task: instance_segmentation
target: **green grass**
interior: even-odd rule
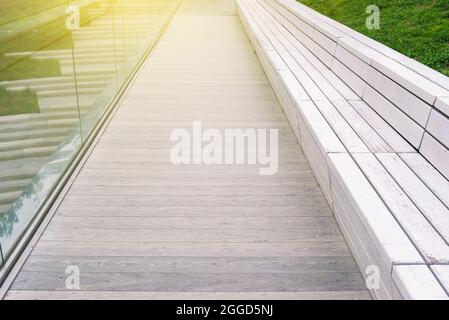
[[[12,115],[32,113],[37,113],[40,111],[39,108],[38,99],[36,95],[37,94],[30,90],[25,90],[14,92],[0,87],[0,116]]]
[[[388,46],[444,74],[449,76],[449,0],[346,0],[297,0],[300,2]],[[365,25],[367,16],[365,12],[367,5],[376,4],[380,9],[381,17],[379,30],[368,30]]]
[[[50,77],[56,77],[61,75],[59,60],[53,59],[34,59],[30,57],[20,58],[4,56],[0,56],[0,81],[11,81],[15,80],[39,78]]]
[[[18,80],[61,76],[59,60],[51,59],[34,59],[30,57],[21,58],[4,56],[0,56],[0,82]],[[31,90],[9,91],[5,88],[0,87],[0,116],[32,113],[36,113],[40,112],[38,100],[36,93]]]
[[[0,0],[0,25],[1,25],[20,19],[25,18],[31,15],[53,8],[58,6],[62,6],[67,5],[67,0],[6,0]]]

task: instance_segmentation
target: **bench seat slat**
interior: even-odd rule
[[[427,266],[419,265],[400,265],[394,266],[393,273],[393,278],[399,290],[405,299],[414,300],[448,300],[449,298],[446,293]]]
[[[297,38],[307,47],[312,49],[315,54],[326,66],[330,67],[333,59],[333,55],[318,43],[312,37],[316,31],[315,32],[314,26],[309,24],[300,18],[305,18],[303,17],[299,18],[287,10],[284,10],[283,13],[288,20],[296,26],[302,31]],[[265,1],[270,4],[272,4],[276,9],[281,7],[274,1]]]
[[[323,114],[331,126],[340,138],[347,149],[351,152],[369,152],[369,150],[363,141],[358,136],[351,127],[344,119],[332,103],[325,98],[332,99],[343,100],[343,96],[334,93],[335,89],[328,83],[316,69],[311,68],[311,66],[303,63],[305,69],[301,69],[301,78],[307,78],[303,81],[300,82],[305,85],[307,91],[311,93],[311,99],[315,101],[317,107]],[[260,17],[265,19],[271,21],[271,28],[267,27],[266,32],[271,32],[272,37],[277,37],[279,38],[272,42],[274,47],[283,52],[282,56],[285,58],[288,65],[292,65],[294,62],[288,54],[288,53],[292,54],[291,49],[285,52],[285,47],[279,48],[282,43],[286,43],[288,35],[284,38],[281,38],[280,34],[281,30],[275,28],[274,22],[268,15],[261,13]],[[326,93],[325,97],[318,94],[312,94],[312,90],[316,90],[321,87],[322,92]],[[299,63],[300,60],[294,60]],[[311,79],[310,83],[307,79]],[[315,81],[318,85],[314,84]],[[330,90],[331,87],[334,91]],[[318,95],[318,97],[313,98]]]
[[[394,152],[392,148],[388,144],[370,125],[354,108],[348,101],[331,101],[337,109],[344,118],[344,119],[353,129],[357,134],[364,142],[371,152]]]
[[[332,60],[331,70],[343,81],[348,84],[348,85],[359,97],[363,97],[363,94],[365,90],[366,85],[364,81],[357,75],[337,59]]]
[[[416,148],[418,149],[421,143],[424,133],[424,129],[420,126],[404,113],[386,99],[379,93],[370,87],[366,87],[363,96],[364,100],[381,116]]]
[[[391,211],[394,216],[424,257],[427,263],[431,264],[442,263],[449,263],[449,247],[430,223],[425,218],[381,164],[373,154],[353,154],[354,158],[357,163]]]
[[[381,161],[382,164],[410,198],[416,206],[441,235],[448,244],[449,242],[449,210],[437,197],[401,159],[397,154],[376,154],[377,158]]]
[[[431,106],[426,103],[394,82],[390,80],[385,76],[371,67],[368,72],[366,80],[371,86],[381,93],[396,106],[408,115],[422,127],[425,127],[430,115]]]
[[[449,293],[449,265],[437,265],[435,266],[431,266],[431,269],[434,273],[447,293]]]
[[[421,146],[419,150],[422,155],[429,161],[436,166],[441,173],[449,180],[449,150],[437,140],[427,133],[425,133]]]
[[[313,81],[306,71],[297,63],[291,55],[289,51],[284,47],[278,37],[268,25],[263,25],[261,21],[261,17],[262,13],[257,10],[254,10],[254,14],[259,22],[259,26],[266,36],[270,38],[273,47],[277,48],[277,51],[301,84],[305,90],[312,100],[325,100],[326,98],[322,91],[319,88]],[[258,7],[252,7],[254,9]]]
[[[385,76],[365,62],[341,46],[338,46],[336,51],[335,58],[337,59],[361,78],[367,82],[373,88],[380,92],[398,108],[405,112],[412,119],[423,127],[425,127],[432,107],[387,77]]]
[[[449,97],[438,97],[436,101],[435,106],[436,108],[447,116],[449,117]]]
[[[318,108],[345,146],[349,152],[369,152],[369,150],[364,143],[354,131],[351,127],[344,119],[331,102],[327,101],[316,101],[315,103]]]
[[[334,192],[343,192],[335,195],[338,197],[350,197],[349,202],[344,204],[349,208],[353,208],[356,212],[358,217],[363,224],[365,229],[369,234],[371,239],[377,243],[376,246],[379,251],[384,252],[383,256],[391,271],[393,264],[424,264],[423,259],[392,215],[382,200],[374,190],[365,176],[349,154],[329,154],[329,163],[331,174],[331,179],[332,185],[338,185],[340,189],[334,189]]]
[[[449,118],[445,116],[436,110],[432,110],[427,126],[427,132],[428,132],[437,139],[445,146],[449,149]]]
[[[370,69],[370,66],[360,59],[344,48],[340,46],[338,46],[335,53],[334,57],[337,59],[353,72],[360,78],[363,80],[366,80],[368,73]]]
[[[404,161],[414,172],[437,196],[446,206],[449,209],[449,181],[442,175],[421,155],[417,153],[400,153],[399,155]]]
[[[373,128],[396,152],[416,152],[416,150],[402,137],[381,117],[373,110],[363,101],[348,101],[357,111]]]
[[[277,28],[289,42],[297,49],[293,51],[294,57],[299,64],[310,73],[314,73],[315,77],[322,79],[326,83],[330,83],[326,87],[327,91],[326,94],[329,99],[358,99],[359,97],[343,82],[337,77],[317,58],[298,40],[297,33],[300,32],[298,28],[294,26],[291,22],[278,13],[275,9],[267,5],[263,6],[273,15],[273,21],[277,22]],[[278,23],[281,22],[282,26]],[[320,73],[316,73],[317,70]]]

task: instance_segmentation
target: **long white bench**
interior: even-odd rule
[[[309,161],[362,272],[367,272],[368,281],[373,280],[373,270],[380,272],[380,286],[369,286],[374,297],[382,299],[448,299],[449,287],[449,97],[449,83],[448,78],[292,0],[236,0],[238,14],[255,50],[301,146]]]

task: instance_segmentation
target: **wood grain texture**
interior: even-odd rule
[[[162,299],[166,298],[231,299],[370,299],[363,279],[311,170],[280,107],[276,97],[234,11],[233,0],[200,1],[185,0],[159,44],[143,68],[103,136],[11,287],[7,299],[105,299],[109,298]],[[191,128],[194,120],[202,121],[205,128],[275,128],[279,130],[279,171],[277,175],[264,177],[257,174],[258,166],[174,166],[169,163],[170,133],[175,128]],[[66,269],[68,265],[79,265],[81,290],[72,292],[65,289]]]
[[[396,286],[390,273],[394,264],[422,265],[425,261],[431,264],[446,264],[448,260],[447,233],[448,225],[447,180],[420,156],[417,149],[445,175],[446,140],[446,116],[435,112],[428,122],[431,106],[417,97],[418,92],[405,90],[398,81],[375,70],[371,61],[380,57],[381,53],[364,47],[358,40],[347,37],[346,33],[312,10],[292,0],[237,0],[237,10],[254,48],[311,167],[340,225],[361,269],[374,264],[381,267],[381,290],[373,290],[373,294],[380,299],[400,299],[417,294],[406,290],[420,290],[416,285]],[[329,168],[331,160],[339,156],[347,158],[339,161]],[[360,193],[361,184],[371,186]],[[385,61],[386,69],[392,66],[391,61]],[[428,121],[427,129],[433,137],[424,132]],[[429,273],[427,279],[435,281]]]
[[[368,292],[353,291],[331,291],[309,292],[147,292],[125,291],[50,291],[25,290],[10,290],[5,299],[10,300],[66,300],[70,299],[89,300],[228,300],[305,300],[368,300],[372,298]]]

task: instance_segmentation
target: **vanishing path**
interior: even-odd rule
[[[234,11],[231,0],[201,1],[185,0],[171,24],[146,64],[92,153],[10,289],[7,298],[270,298],[370,298],[360,273],[304,156],[300,151],[295,138]],[[255,165],[172,165],[169,158],[171,143],[168,138],[174,128],[192,128],[193,121],[201,121],[204,128],[274,128],[279,130],[279,172],[272,176],[260,176]],[[66,268],[72,265],[80,268],[80,291],[66,290]]]

